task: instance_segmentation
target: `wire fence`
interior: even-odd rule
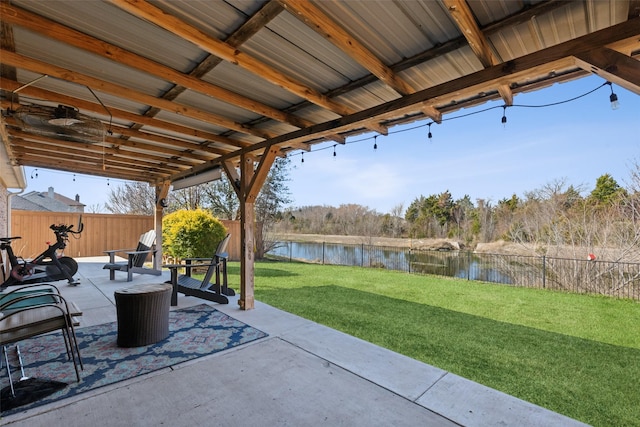
[[[356,266],[403,271],[408,273],[437,275],[525,287],[604,295],[613,297],[640,300],[640,263],[630,263],[611,261],[568,259],[548,257],[475,253],[468,251],[448,251],[426,250],[358,244],[312,243],[306,242],[281,241],[267,255],[280,259],[332,265]]]

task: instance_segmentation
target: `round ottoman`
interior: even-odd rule
[[[114,294],[117,312],[117,344],[121,347],[134,347],[146,345],[158,342],[167,338],[169,334],[169,316],[172,284],[142,284],[116,290]]]

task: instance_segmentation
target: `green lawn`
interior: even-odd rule
[[[432,276],[423,276],[376,269],[277,262],[258,262],[255,273],[255,295],[258,300],[392,350],[595,426],[639,426],[640,420],[640,303],[595,296],[577,295],[533,289],[518,288]],[[229,265],[230,283],[237,290],[239,268],[237,263]]]

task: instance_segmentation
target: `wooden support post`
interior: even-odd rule
[[[156,248],[157,250],[155,258],[153,260],[153,268],[157,270],[162,270],[162,261],[163,257],[162,246],[163,241],[162,238],[162,222],[164,205],[170,189],[170,181],[164,181],[163,183],[155,186],[156,199],[154,215],[154,228],[156,232]]]
[[[254,309],[254,220],[254,209],[255,205],[252,200],[247,200],[250,193],[251,181],[254,174],[255,157],[243,154],[240,167],[240,190],[241,230],[241,253],[240,290],[239,306],[243,310]]]
[[[241,239],[242,245],[241,274],[241,287],[240,292],[239,305],[242,310],[254,309],[254,248],[255,244],[254,235],[254,203],[241,203]]]

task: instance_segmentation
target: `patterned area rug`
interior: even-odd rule
[[[267,334],[249,326],[207,305],[204,304],[170,312],[170,334],[168,338],[158,343],[141,347],[123,348],[117,346],[117,323],[111,323],[76,329],[84,368],[81,372],[82,381],[77,383],[73,364],[67,357],[63,338],[59,332],[25,340],[19,343],[26,377],[53,380],[68,383],[65,388],[34,402],[12,409],[5,410],[7,402],[0,402],[3,416],[39,406],[124,380],[247,343],[267,336]],[[14,384],[21,376],[17,359],[11,345],[8,352],[13,374]],[[10,387],[4,362],[0,371],[0,387]]]

